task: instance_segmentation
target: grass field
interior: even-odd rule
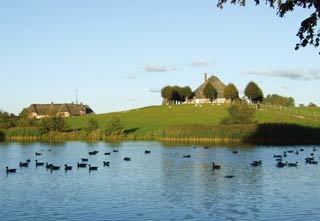
[[[161,131],[171,126],[192,125],[196,125],[213,126],[218,125],[222,118],[228,115],[227,109],[230,105],[213,105],[207,104],[202,106],[186,105],[156,106],[145,107],[122,112],[110,113],[79,117],[73,117],[68,119],[68,124],[71,129],[79,129],[86,126],[89,118],[95,119],[99,124],[99,128],[104,129],[107,122],[113,114],[119,117],[125,128],[131,134],[139,137],[151,133]],[[266,106],[262,105],[261,108],[256,111],[255,120],[258,124],[265,123],[283,123],[296,124],[304,126],[320,127],[320,108],[291,108],[289,109]]]

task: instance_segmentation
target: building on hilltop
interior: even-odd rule
[[[28,117],[33,118],[40,119],[45,117],[54,116],[70,117],[73,116],[81,116],[89,114],[95,114],[93,110],[87,105],[83,105],[82,103],[78,104],[70,103],[56,104],[53,103],[49,104],[32,104],[27,108],[26,109],[28,116]]]
[[[223,82],[217,77],[213,75],[208,78],[206,72],[204,75],[204,82],[193,92],[194,96],[193,98],[195,103],[208,103],[209,101],[210,100],[206,98],[203,93],[203,89],[204,89],[207,83],[209,83],[214,87],[217,92],[217,99],[216,99],[212,102],[220,104],[227,102],[224,96],[224,92],[225,86]]]

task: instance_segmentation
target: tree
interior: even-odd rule
[[[319,47],[320,39],[320,28],[316,31],[317,26],[317,22],[320,18],[320,0],[285,0],[287,1],[281,0],[265,0],[265,4],[269,5],[272,9],[276,7],[278,17],[284,17],[286,13],[294,10],[299,7],[306,8],[310,9],[312,12],[309,17],[308,17],[302,21],[299,29],[297,34],[296,34],[299,38],[300,42],[296,44],[295,49],[296,51],[300,48],[305,46],[310,45],[317,47]],[[242,6],[246,6],[246,0],[230,0],[231,4],[238,4]],[[224,4],[229,0],[219,0],[217,6],[222,9]],[[254,0],[257,6],[260,4],[260,0]]]
[[[261,89],[259,88],[257,84],[251,81],[252,82],[249,82],[245,89],[245,96],[247,96],[248,97],[250,101],[255,103],[258,102],[262,102],[263,98],[263,93]]]
[[[10,115],[8,112],[2,111],[0,109],[0,128],[2,128],[6,129],[11,128],[16,126],[17,117],[13,114],[11,113]]]
[[[288,107],[291,106],[291,107],[295,106],[295,103],[294,98],[290,97],[285,97],[277,94],[273,94],[271,95],[267,95],[266,99],[265,97],[264,99],[264,103],[269,104],[275,105],[288,106]]]
[[[161,92],[161,96],[165,99],[166,103],[171,103],[172,99],[173,99],[174,91],[172,87],[170,86],[164,86],[166,87],[162,88]]]
[[[228,109],[229,116],[226,117],[222,119],[221,124],[247,124],[252,123],[254,118],[256,109],[246,104],[235,104],[237,105],[233,105],[229,108]]]
[[[64,117],[60,116],[51,116],[53,117],[49,117],[41,119],[40,128],[45,132],[53,131],[58,132],[56,131],[61,131],[65,130],[67,125],[66,123],[66,119]]]
[[[105,133],[108,136],[114,136],[123,135],[124,133],[124,127],[122,125],[120,118],[114,115],[113,115],[109,121],[107,123]]]
[[[184,86],[186,87],[182,87],[180,91],[180,97],[182,97],[182,101],[185,101],[189,99],[192,94],[192,91],[190,87],[188,86]]]
[[[98,122],[92,118],[89,118],[88,122],[87,123],[86,131],[89,132],[91,132],[97,130],[99,125],[98,126]]]
[[[36,119],[34,118],[30,118],[29,116],[29,112],[27,108],[24,108],[19,114],[17,122],[17,125],[21,127],[26,127],[35,126],[36,122]]]
[[[237,89],[234,84],[231,83],[227,85],[224,90],[224,95],[226,99],[231,99],[232,101],[239,98],[239,93]]]
[[[211,102],[213,102],[211,101],[217,97],[217,92],[215,88],[213,87],[211,83],[207,83],[204,88],[203,91],[204,96],[209,99],[210,99]]]

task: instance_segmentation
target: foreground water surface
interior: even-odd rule
[[[156,142],[128,142],[119,144],[70,142],[58,144],[30,143],[0,143],[0,220],[7,220],[320,220],[320,174],[319,166],[305,164],[304,159],[314,153],[315,159],[319,159],[320,151],[312,146],[272,147],[228,147],[220,146],[207,148],[182,145],[168,147]],[[297,167],[277,168],[273,154],[282,154],[284,150],[295,150],[304,149],[300,154],[288,153],[285,161],[298,163]],[[88,168],[77,168],[76,164],[83,158],[88,158],[90,165],[98,166],[98,170],[89,172]],[[53,171],[35,165],[34,159],[60,166],[61,170]],[[25,162],[29,157],[31,161],[28,168],[19,168],[19,161]],[[262,160],[263,164],[259,167],[253,167],[249,164],[254,160]],[[64,172],[63,164],[73,165],[73,170]],[[220,170],[212,170],[212,160],[221,166]],[[17,169],[16,173],[6,173],[5,166]],[[110,161],[110,167],[103,167],[103,161]],[[88,155],[88,151],[100,151],[95,155]],[[126,156],[131,158],[131,161],[123,161]],[[35,152],[42,152],[41,156],[35,156]],[[145,150],[150,150],[151,154],[145,154]],[[190,155],[190,158],[184,158],[185,155]],[[111,151],[111,155],[103,154]],[[225,178],[230,175],[234,178]],[[238,153],[232,153],[236,149]]]

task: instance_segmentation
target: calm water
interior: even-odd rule
[[[312,146],[231,148],[221,146],[209,148],[186,146],[166,147],[159,143],[151,142],[130,142],[119,144],[97,143],[92,144],[75,142],[56,144],[30,143],[0,143],[0,220],[7,220],[320,220],[320,166],[304,164],[304,158],[314,151]],[[273,154],[282,154],[283,150],[297,150],[301,148],[305,150],[298,155],[289,153],[286,159],[289,162],[299,162],[298,168],[276,168]],[[63,170],[50,172],[43,167],[35,167],[35,151],[42,152],[42,156],[37,156],[38,160],[61,166]],[[98,171],[93,171],[89,173],[88,168],[76,169],[76,163],[83,157],[88,158],[91,165],[99,166]],[[28,168],[19,168],[19,162],[29,158],[31,162]],[[262,160],[263,166],[254,168],[249,164],[254,160]],[[221,170],[212,171],[211,164],[212,160],[222,166]],[[18,169],[16,173],[6,175],[5,166]],[[72,171],[64,172],[63,167],[65,163],[75,166]],[[95,156],[89,156],[88,152],[95,150],[100,152]],[[320,146],[314,153],[316,158],[320,157]],[[103,167],[103,161],[110,161],[110,167]],[[123,161],[124,156],[131,157],[131,161]],[[106,156],[102,153],[111,151],[111,156]],[[144,154],[145,149],[151,150],[151,154]],[[229,180],[225,175],[235,175]],[[112,149],[118,149],[119,153],[113,153]],[[191,154],[191,159],[182,156]],[[231,153],[237,149],[239,154]]]

